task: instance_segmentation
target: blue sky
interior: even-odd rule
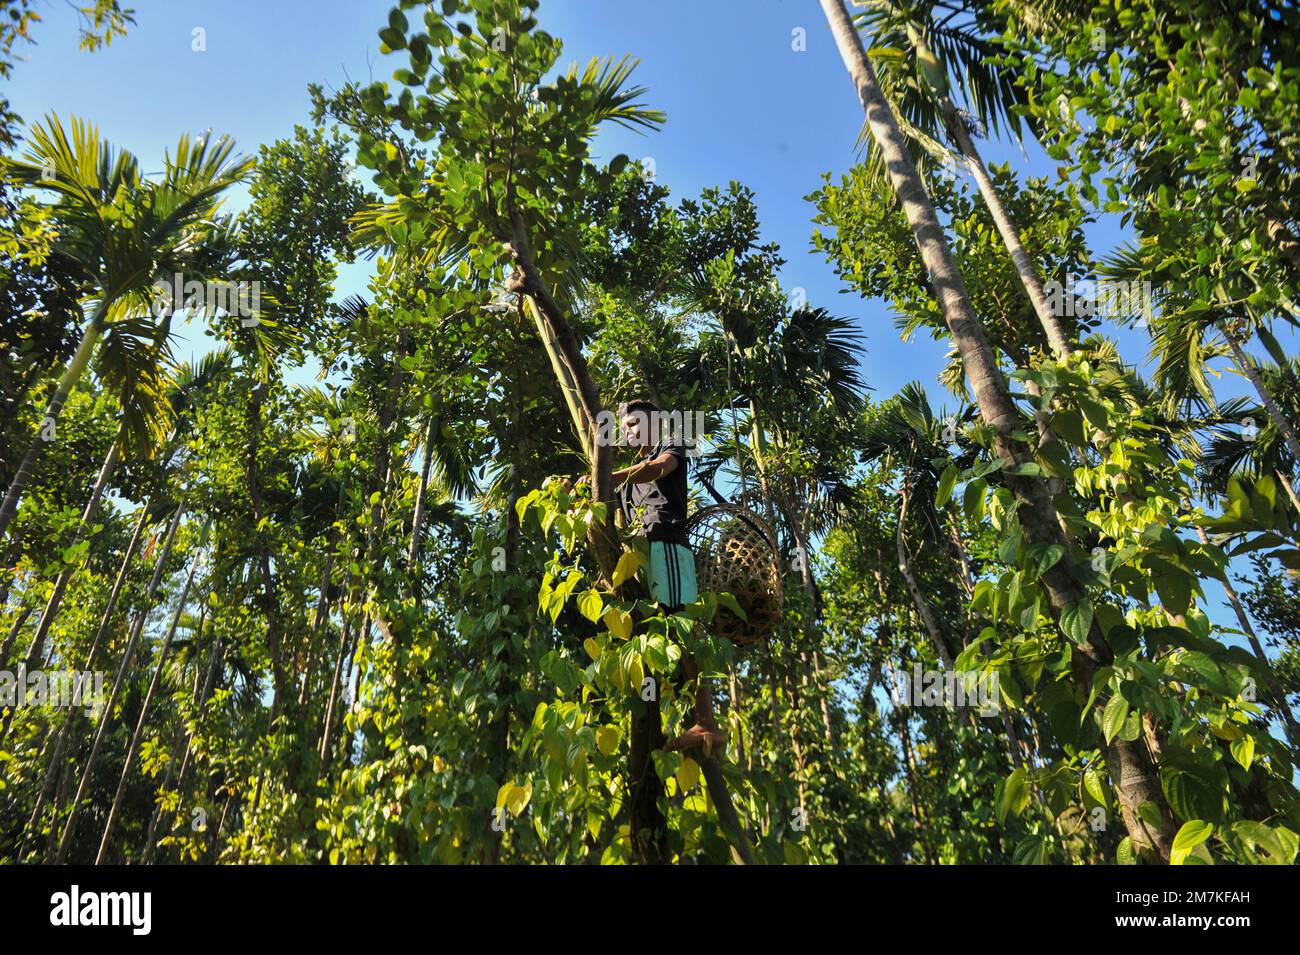
[[[682,198],[735,179],[756,191],[765,239],[779,242],[787,262],[782,285],[805,288],[810,302],[857,320],[865,336],[864,376],[881,398],[915,377],[927,385],[936,403],[950,401],[935,381],[945,348],[925,337],[901,344],[883,305],[843,294],[829,264],[810,250],[812,206],[803,198],[818,187],[825,171],[838,178],[853,164],[862,111],[817,5],[780,0],[733,3],[668,0],[649,6],[591,0],[542,0],[541,25],[565,41],[564,62],[629,53],[641,60],[633,79],[650,90],[646,100],[669,116],[663,131],[647,136],[613,128],[597,143],[599,154],[652,158],[658,179]],[[183,131],[231,134],[243,153],[291,133],[294,122],[306,122],[308,82],[337,86],[348,80],[386,79],[399,63],[379,54],[377,32],[391,4],[383,0],[132,0],[138,25],[95,55],[77,51],[77,16],[68,4],[53,0],[40,8],[46,20],[35,28],[36,43],[16,69],[11,93],[15,106],[29,123],[50,111],[93,119],[108,139],[137,153],[149,169],[160,168],[162,154]],[[1009,160],[1026,174],[1041,174],[1053,168],[1041,155],[1029,162],[1017,147],[988,143],[990,161]],[[345,270],[338,293],[363,291],[370,267],[362,263]],[[1099,250],[1111,247],[1119,234],[1112,223],[1101,223],[1089,235]],[[194,51],[194,30],[203,29],[206,51]],[[796,29],[802,29],[806,51],[793,50]],[[1135,340],[1126,350],[1135,361],[1145,349]]]
[[[884,305],[843,294],[829,265],[810,251],[812,207],[802,198],[817,188],[825,171],[837,178],[852,165],[863,112],[816,4],[786,0],[665,0],[651,5],[589,0],[542,0],[541,26],[565,40],[564,62],[629,53],[641,59],[634,80],[650,89],[646,101],[668,113],[664,130],[646,137],[615,128],[598,142],[598,152],[653,159],[657,177],[681,198],[736,178],[756,191],[765,239],[779,242],[785,255],[784,286],[805,288],[810,302],[857,320],[865,336],[864,377],[882,399],[913,378],[925,384],[936,404],[951,402],[936,381],[945,347],[924,337],[901,344]],[[95,55],[77,50],[77,16],[68,3],[50,0],[11,82],[12,104],[30,123],[50,111],[93,119],[107,138],[139,154],[148,170],[159,168],[163,152],[183,133],[210,129],[233,136],[243,153],[290,134],[295,123],[307,121],[309,82],[336,88],[347,80],[387,79],[400,62],[379,56],[377,32],[391,4],[384,0],[131,0],[139,23]],[[1021,175],[1052,174],[1055,166],[1035,148],[985,142],[989,162],[1009,161]],[[1113,216],[1093,224],[1087,232],[1095,254],[1109,250],[1123,237]],[[370,266],[361,263],[344,271],[338,294],[363,291]],[[1126,332],[1118,336],[1126,359],[1141,363],[1147,351],[1145,336]],[[1240,381],[1230,374],[1218,383],[1221,397],[1245,392]],[[194,30],[202,29],[207,51],[194,51]],[[797,29],[804,31],[805,51],[794,50]],[[1212,616],[1225,624],[1232,618],[1218,606]]]

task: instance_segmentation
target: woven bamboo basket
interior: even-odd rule
[[[783,590],[775,535],[768,524],[747,507],[727,503],[701,508],[689,518],[687,528],[691,547],[694,552],[699,591],[731,592],[748,617],[747,622],[725,607],[719,607],[711,626],[712,632],[742,647],[757,642],[774,633],[783,616]]]

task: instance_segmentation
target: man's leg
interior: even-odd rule
[[[696,601],[697,593],[693,556],[687,547],[653,540],[650,544],[650,573],[652,598],[659,602],[661,611],[668,615],[678,612],[687,604]],[[700,751],[706,757],[722,753],[726,741],[715,720],[710,690],[700,677],[699,668],[689,653],[683,653],[673,680],[679,687],[692,680],[695,684],[694,724],[665,747],[669,751]]]
[[[718,726],[714,714],[710,689],[701,677],[699,669],[690,655],[684,654],[681,661],[686,678],[695,682],[695,723],[686,732],[669,743],[667,749],[673,751],[701,750],[706,758],[712,755],[719,755],[725,746],[725,737]]]

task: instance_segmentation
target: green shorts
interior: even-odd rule
[[[669,611],[673,611],[696,601],[698,597],[694,558],[691,550],[683,545],[661,541],[649,541],[649,588],[651,598]]]

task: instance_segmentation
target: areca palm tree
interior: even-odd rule
[[[871,53],[881,64],[878,74],[881,87],[900,119],[899,124],[922,171],[932,161],[947,162],[952,154],[936,137],[943,135],[957,152],[975,182],[1057,359],[1070,355],[1072,338],[1063,320],[1050,308],[1038,267],[1024,247],[1021,236],[995,186],[972,135],[980,127],[996,134],[1002,128],[1018,141],[1023,123],[1011,110],[1025,101],[1025,92],[1006,68],[996,65],[997,46],[990,37],[1000,31],[994,12],[980,5],[969,15],[933,0],[861,0],[867,8],[855,17],[855,24],[873,37]],[[953,82],[974,111],[971,118],[957,106],[953,98]],[[880,150],[869,150],[869,168],[884,176]]]
[[[33,128],[24,160],[6,162],[6,174],[21,183],[53,192],[56,199],[50,210],[59,233],[53,248],[82,269],[95,288],[78,349],[65,369],[45,409],[40,426],[13,477],[0,510],[0,539],[4,536],[16,512],[23,491],[34,470],[43,442],[52,434],[67,398],[84,374],[104,335],[114,324],[120,325],[119,349],[153,339],[153,323],[135,319],[154,305],[156,281],[188,270],[200,260],[204,238],[214,230],[222,193],[250,171],[252,159],[232,159],[233,143],[227,137],[181,137],[174,154],[166,153],[162,178],[157,183],[144,177],[135,156],[102,140],[95,126],[74,118],[69,131],[54,114]]]
[[[1033,458],[1026,445],[1013,434],[1021,420],[966,288],[941,225],[865,49],[842,0],[821,0],[821,5],[867,117],[867,121],[928,272],[946,324],[960,355],[981,415],[993,433],[993,450],[1008,469],[1016,469]],[[1113,777],[1124,784],[1117,787],[1124,823],[1137,849],[1167,861],[1172,850],[1175,827],[1150,751],[1116,737],[1103,751]],[[1008,476],[1008,484],[1018,503],[1027,542],[1066,547],[1057,512],[1044,479]],[[1086,598],[1086,591],[1072,575],[1067,562],[1060,562],[1041,577],[1055,618]],[[1080,644],[1082,666],[1077,678],[1088,687],[1094,673],[1114,657],[1098,622],[1092,621],[1086,640]],[[1159,818],[1148,823],[1138,813],[1143,802],[1152,802]]]
[[[1296,510],[1300,514],[1300,502],[1292,485],[1297,463],[1276,419],[1264,406],[1249,403],[1244,399],[1234,399],[1220,404],[1217,422],[1211,428],[1211,438],[1199,462],[1203,485],[1207,491],[1225,496],[1228,480],[1236,473],[1254,478],[1274,476],[1286,486]],[[1300,406],[1300,360],[1290,359],[1283,365],[1268,362],[1258,369],[1259,378],[1281,411],[1283,421],[1294,421]]]

